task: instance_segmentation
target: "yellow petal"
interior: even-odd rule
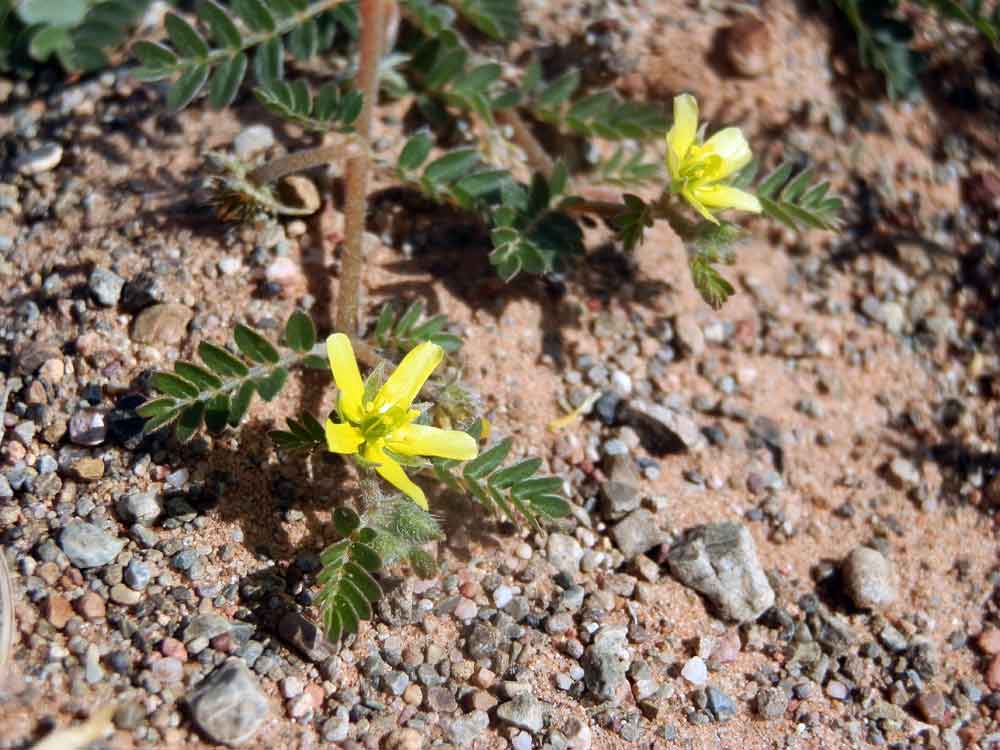
[[[693,189],[685,187],[682,193],[683,196],[693,208],[701,214],[707,220],[715,224],[719,224],[719,221],[710,213],[706,207],[696,196]]]
[[[444,351],[440,346],[430,342],[423,342],[408,353],[378,393],[376,400],[379,410],[389,405],[405,409],[409,407],[432,372],[443,359]]]
[[[361,432],[352,425],[347,423],[335,423],[328,419],[325,424],[325,432],[328,449],[331,453],[350,454],[357,452],[358,446],[365,440]]]
[[[431,456],[466,461],[475,458],[478,453],[477,442],[470,434],[455,430],[446,430],[418,424],[408,424],[392,432],[387,439],[387,446],[394,452],[408,456]]]
[[[353,422],[360,422],[363,414],[362,400],[364,388],[358,366],[349,337],[341,333],[336,333],[327,338],[327,349],[330,366],[335,383],[340,392],[339,401],[340,408],[346,417]]]
[[[407,476],[400,464],[386,456],[380,447],[369,444],[364,451],[364,459],[376,465],[376,472],[388,482],[408,496],[419,506],[425,510],[429,509],[426,498],[422,489]]]
[[[704,149],[708,152],[714,153],[721,157],[725,166],[723,172],[714,176],[720,179],[728,176],[748,164],[752,157],[750,148],[741,130],[735,127],[728,127],[715,134],[705,142]]]
[[[668,156],[668,165],[673,178],[678,178],[683,161],[690,147],[694,144],[698,123],[698,107],[696,99],[691,94],[682,94],[675,97],[673,103],[674,121],[666,136]]]
[[[750,193],[727,185],[713,185],[709,186],[697,186],[693,188],[692,192],[696,201],[709,208],[725,209],[730,208],[757,213],[761,212],[762,208],[757,197]]]

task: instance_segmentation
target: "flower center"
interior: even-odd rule
[[[364,437],[365,443],[372,443],[385,437],[411,421],[411,417],[408,410],[397,406],[386,405],[377,410],[373,402],[364,404],[362,421],[358,426]]]

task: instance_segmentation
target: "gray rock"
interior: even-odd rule
[[[220,635],[231,632],[232,624],[224,617],[211,613],[202,613],[193,617],[183,631],[183,642],[188,643],[199,638],[210,640]]]
[[[93,524],[82,522],[71,522],[63,530],[58,543],[73,565],[82,569],[103,566],[113,561],[125,546],[125,540],[113,536]]]
[[[641,400],[634,400],[622,412],[621,419],[646,435],[650,447],[660,453],[671,453],[702,450],[707,443],[698,426],[691,418],[657,404]]]
[[[146,308],[137,316],[133,324],[132,337],[136,342],[155,345],[172,345],[180,343],[186,335],[187,327],[193,316],[193,311],[184,305],[172,303],[159,303]]]
[[[626,681],[626,676],[631,657],[627,642],[626,627],[605,625],[596,632],[591,643],[584,653],[582,664],[584,671],[584,683],[589,692],[600,701],[614,700],[620,688]]]
[[[707,706],[717,721],[726,721],[732,718],[736,713],[736,706],[733,700],[725,693],[711,686],[706,689]]]
[[[578,574],[583,552],[581,546],[577,540],[565,534],[559,533],[551,533],[547,542],[547,554],[549,562],[558,570],[572,576]]]
[[[894,573],[891,563],[877,550],[860,545],[850,552],[842,566],[842,575],[847,592],[857,607],[864,609],[880,609],[892,604],[896,597],[896,591],[894,581]]]
[[[117,506],[118,512],[123,521],[129,524],[138,523],[145,526],[151,525],[158,519],[162,512],[162,508],[155,492],[139,492],[124,495],[118,499]]]
[[[190,693],[186,699],[194,724],[213,741],[233,746],[245,744],[256,735],[269,713],[269,705],[255,678],[241,659],[231,658],[213,672]]]
[[[706,344],[703,331],[693,316],[685,314],[677,316],[674,322],[675,337],[684,353],[692,357],[698,357],[704,353]]]
[[[447,731],[450,741],[459,748],[471,747],[473,741],[483,733],[489,725],[489,716],[485,711],[477,710],[455,720],[448,725]]]
[[[781,718],[787,710],[789,703],[789,697],[782,687],[765,687],[758,692],[756,698],[756,706],[758,715],[765,720],[772,720]]]
[[[75,412],[70,419],[68,428],[70,439],[74,444],[84,446],[94,446],[102,444],[107,436],[107,415],[103,410],[86,408]]]
[[[291,611],[283,616],[278,625],[278,633],[282,640],[293,647],[304,657],[313,663],[321,663],[334,654],[331,645],[322,632],[316,625],[297,612]]]
[[[410,678],[405,672],[394,670],[383,676],[382,681],[384,688],[393,695],[397,696],[401,696],[410,683]]]
[[[496,709],[496,715],[502,721],[508,724],[536,734],[542,730],[544,721],[544,705],[529,692],[517,694],[512,700],[500,704]]]
[[[97,302],[104,307],[113,307],[117,305],[121,295],[125,280],[110,270],[97,267],[90,275],[88,283],[89,290]]]
[[[919,486],[921,480],[921,476],[919,470],[914,463],[903,457],[896,456],[890,463],[888,467],[890,476],[896,486],[901,489],[905,490],[910,488]]]
[[[639,509],[632,512],[612,528],[610,534],[625,558],[630,560],[657,545],[665,542],[665,535],[658,527],[655,515],[646,509]]]
[[[612,460],[609,472],[609,480],[601,487],[602,512],[606,520],[618,520],[639,507],[641,500],[641,495],[637,485],[639,480],[626,449],[626,455],[617,456]]]
[[[733,521],[696,527],[688,531],[682,540],[673,546],[668,555],[669,569],[679,581],[701,593],[708,599],[722,618],[738,622],[754,621],[775,602],[775,594],[757,559],[753,540],[747,528]]]
[[[59,164],[63,155],[63,148],[57,143],[47,143],[17,158],[14,165],[18,172],[24,175],[35,175],[52,170]]]
[[[234,140],[233,145],[236,156],[241,159],[245,159],[274,145],[274,134],[270,127],[260,124],[255,124],[246,128],[239,133]]]
[[[148,565],[134,558],[128,563],[125,569],[123,575],[124,582],[131,588],[137,591],[143,591],[151,580],[152,573]]]
[[[100,653],[96,644],[92,643],[87,647],[85,654],[84,663],[85,678],[88,683],[95,684],[101,681],[105,677],[105,672],[100,662]]]

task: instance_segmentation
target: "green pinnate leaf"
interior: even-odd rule
[[[206,427],[210,433],[221,433],[226,427],[228,423],[230,408],[230,398],[228,394],[222,393],[213,397],[206,402],[204,417]]]
[[[350,548],[351,559],[367,571],[374,572],[382,568],[383,564],[382,560],[378,553],[369,545],[358,542],[354,542]]]
[[[455,7],[471,24],[491,38],[498,41],[511,40],[517,37],[521,24],[519,3],[515,0],[455,0]]]
[[[254,55],[254,71],[256,81],[265,89],[270,88],[284,77],[284,51],[281,39],[273,37],[258,47]]]
[[[157,398],[145,402],[135,411],[140,417],[148,418],[159,417],[174,411],[178,408],[178,402],[173,398]]]
[[[199,356],[210,370],[224,377],[245,377],[249,371],[247,366],[241,360],[222,348],[208,342],[202,341],[197,348]]]
[[[229,17],[226,11],[214,0],[200,0],[198,7],[198,14],[212,32],[213,37],[221,46],[236,50],[241,49],[242,37],[237,27]]]
[[[235,13],[243,20],[252,31],[259,32],[273,32],[275,28],[275,20],[265,4],[262,0],[231,0],[230,5]]]
[[[338,597],[342,600],[346,601],[357,615],[359,621],[370,620],[373,615],[370,602],[355,581],[354,577],[347,575],[346,570],[344,575],[341,579],[338,589]],[[347,563],[344,568],[351,564]]]
[[[542,460],[538,457],[525,459],[511,466],[498,471],[491,476],[489,481],[491,486],[497,489],[506,489],[518,482],[533,476],[542,465]]]
[[[357,513],[348,507],[340,507],[334,510],[333,519],[334,527],[339,536],[346,537],[350,536],[360,525],[360,519]]]
[[[381,598],[382,593],[381,588],[366,568],[354,561],[354,549],[352,545],[352,560],[344,564],[344,571],[346,578],[352,582],[368,602],[374,602]]]
[[[246,382],[239,387],[232,396],[230,401],[229,425],[235,427],[240,423],[246,414],[252,401],[256,388],[254,382]]]
[[[465,464],[462,475],[467,479],[480,479],[486,476],[500,466],[512,448],[513,442],[509,437],[502,440],[487,450],[483,452],[475,459]]]
[[[287,381],[288,375],[288,370],[283,367],[277,367],[268,375],[254,381],[258,393],[263,400],[268,402],[274,399],[280,392]]]
[[[277,364],[280,360],[280,355],[273,345],[257,332],[242,324],[237,324],[234,330],[234,340],[241,353],[249,359],[260,364]]]
[[[208,46],[203,37],[183,18],[175,13],[170,12],[165,16],[165,25],[170,41],[182,57],[202,60],[207,57],[209,50]]]
[[[285,343],[297,353],[304,353],[312,350],[316,343],[316,329],[311,317],[302,311],[295,311],[288,319],[285,330]]]
[[[181,412],[175,426],[175,435],[178,441],[182,443],[188,442],[198,430],[201,426],[205,410],[205,402],[201,401],[196,401]]]
[[[420,167],[426,160],[430,153],[433,146],[433,140],[427,132],[421,131],[410,138],[404,147],[397,162],[397,168],[404,177]]]
[[[174,113],[183,109],[194,99],[204,86],[209,76],[209,65],[197,65],[187,69],[168,91],[166,101],[168,111]]]
[[[152,375],[150,379],[150,383],[154,389],[162,393],[182,400],[197,398],[200,394],[199,388],[193,383],[175,374],[164,372],[157,372]]]
[[[209,102],[214,109],[220,110],[230,105],[234,100],[244,79],[248,64],[248,60],[245,54],[240,52],[218,66],[212,75],[209,91]]]
[[[167,75],[178,63],[178,59],[175,53],[164,45],[146,40],[139,40],[132,47],[132,51],[144,67],[150,70],[163,70]]]
[[[190,382],[200,389],[205,390],[213,390],[222,387],[222,380],[210,371],[194,363],[180,360],[175,363],[174,368],[176,374]]]

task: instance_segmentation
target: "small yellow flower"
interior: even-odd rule
[[[759,213],[762,209],[757,197],[723,182],[751,162],[752,153],[740,128],[732,127],[722,129],[702,144],[698,136],[698,104],[691,94],[683,94],[674,98],[674,122],[667,134],[667,163],[671,177],[671,190],[682,195],[703,217],[714,223],[719,223],[710,210],[731,208]]]
[[[384,479],[407,495],[422,508],[427,509],[427,501],[423,490],[409,479],[400,463],[384,451],[403,457],[432,456],[465,461],[475,458],[478,452],[476,440],[466,433],[455,430],[446,430],[413,423],[420,412],[410,407],[425,382],[443,358],[444,352],[440,346],[429,342],[422,343],[409,352],[371,401],[365,401],[365,389],[350,340],[345,334],[337,333],[326,339],[330,365],[336,385],[340,392],[338,406],[343,422],[326,421],[325,430],[328,448],[331,452],[343,454],[358,454],[373,467]]]

